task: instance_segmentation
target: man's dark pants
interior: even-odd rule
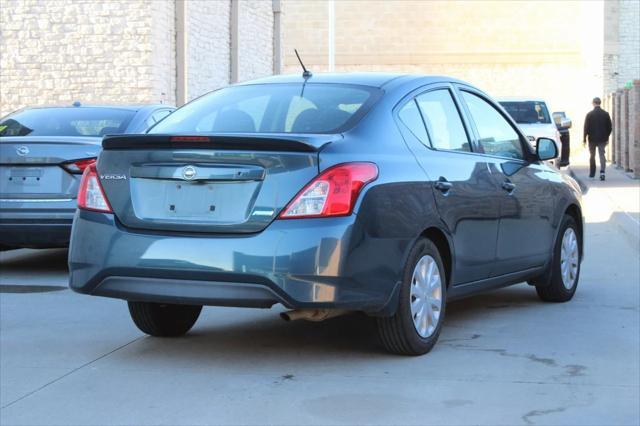
[[[606,142],[599,143],[595,143],[589,142],[590,162],[590,169],[589,176],[594,178],[596,169],[596,161],[595,157],[596,153],[596,149],[598,150],[600,165],[600,173],[602,174],[605,172],[606,162],[605,154]]]

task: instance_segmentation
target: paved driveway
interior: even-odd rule
[[[206,309],[192,332],[185,338],[160,339],[143,336],[131,323],[124,302],[78,295],[66,289],[65,250],[4,252],[0,264],[0,424],[23,424],[475,424],[639,424],[640,372],[639,253],[636,245],[611,219],[617,212],[589,194],[584,201],[587,214],[586,258],[577,295],[569,304],[547,304],[539,302],[533,289],[524,284],[450,304],[440,342],[429,356],[414,358],[385,355],[376,340],[374,324],[364,316],[340,317],[321,323],[285,323],[278,318],[278,310]]]

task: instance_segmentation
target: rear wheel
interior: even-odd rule
[[[399,296],[399,303],[395,316],[378,318],[378,328],[381,341],[389,352],[405,355],[421,355],[430,351],[435,344],[439,336],[444,318],[446,303],[446,282],[443,264],[437,248],[433,242],[427,239],[420,239],[410,253],[404,273]]]
[[[202,306],[151,303],[145,302],[133,302],[129,301],[128,304],[130,314],[132,319],[138,328],[143,332],[152,336],[161,337],[172,337],[184,335],[190,330],[197,320],[202,309]]]
[[[566,302],[572,299],[577,287],[580,273],[580,236],[575,219],[569,215],[565,215],[561,224],[554,252],[550,281],[548,285],[536,286],[536,290],[539,297],[544,301],[557,302]]]

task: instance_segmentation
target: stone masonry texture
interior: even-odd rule
[[[68,105],[77,100],[84,104],[176,103],[176,0],[0,0],[0,116],[26,106],[53,105]],[[231,0],[187,0],[186,5],[186,50],[187,98],[191,99],[230,83],[230,18]],[[239,57],[241,81],[273,73],[273,14],[271,1],[241,0],[239,4]]]
[[[582,126],[585,115],[591,108],[591,98],[611,92],[604,87],[605,74],[618,72],[622,78],[638,78],[622,76],[621,69],[636,75],[639,48],[638,0],[584,1],[376,1],[335,1],[335,71],[393,71],[454,76],[478,86],[494,96],[532,96],[544,98],[553,111],[565,111],[573,121],[571,140],[578,145],[582,140]],[[293,50],[297,48],[308,67],[315,71],[326,71],[328,62],[328,7],[325,1],[285,1],[283,8],[283,37],[284,67],[286,72],[300,72]]]

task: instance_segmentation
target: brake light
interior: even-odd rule
[[[105,195],[102,187],[99,181],[95,162],[85,168],[82,176],[77,199],[79,209],[108,213],[113,213],[110,205]]]
[[[62,167],[67,171],[73,174],[82,174],[87,167],[96,162],[96,158],[84,158],[86,159],[81,159],[61,164]]]
[[[350,215],[360,192],[366,184],[376,179],[378,175],[378,168],[374,163],[345,163],[334,166],[326,170],[305,186],[285,208],[279,216],[280,219],[344,216]]]
[[[170,142],[209,142],[210,138],[206,136],[173,136],[170,138]]]

